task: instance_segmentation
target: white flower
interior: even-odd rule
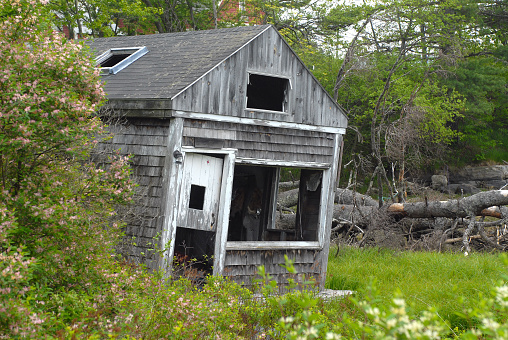
[[[482,321],[483,325],[487,328],[491,330],[497,330],[500,326],[500,324],[493,320],[488,318],[484,318]]]
[[[501,306],[505,308],[508,307],[508,286],[504,285],[503,286],[497,287],[496,290],[497,294],[496,295],[496,302]]]
[[[337,334],[330,332],[329,331],[326,335],[325,339],[328,340],[339,340],[341,339],[341,335],[339,334]]]
[[[397,319],[393,318],[392,318],[388,320],[387,320],[386,324],[387,328],[389,328],[390,329],[395,327],[397,323]]]

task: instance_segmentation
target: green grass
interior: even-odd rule
[[[335,258],[336,248],[330,251],[326,288],[342,290],[357,290],[360,300],[370,282],[374,282],[382,300],[388,301],[392,299],[395,291],[400,291],[407,302],[417,313],[432,306],[436,308],[442,317],[450,321],[453,326],[465,327],[465,321],[455,314],[464,310],[473,307],[478,300],[479,294],[487,295],[492,287],[501,280],[502,275],[508,271],[500,256],[496,254],[474,253],[466,257],[459,253],[403,252],[393,250],[374,248],[361,249],[355,248],[341,248],[339,255]]]
[[[498,131],[498,145],[485,151],[485,157],[487,160],[491,160],[497,162],[497,163],[501,163],[504,161],[508,161],[508,135],[502,131]]]

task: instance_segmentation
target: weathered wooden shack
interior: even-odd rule
[[[283,284],[287,278],[287,271],[279,265],[284,263],[284,254],[293,260],[298,273],[314,277],[322,283],[326,272],[332,214],[333,197],[343,136],[347,123],[346,115],[322,87],[290,47],[271,25],[203,31],[94,39],[89,44],[97,56],[96,61],[101,70],[109,107],[123,115],[123,123],[113,124],[110,128],[117,133],[110,143],[123,153],[133,155],[132,163],[142,194],[126,229],[126,234],[135,238],[126,256],[170,273],[176,262],[196,258],[201,271],[229,277],[246,285],[251,284],[259,265],[264,265],[267,272]],[[277,226],[278,213],[276,202],[280,174],[282,168],[289,168],[294,177],[299,177],[299,197],[294,225],[283,230]]]

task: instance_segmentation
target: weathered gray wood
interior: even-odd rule
[[[338,108],[333,100],[319,84],[315,78],[275,30],[266,30],[260,35],[223,62],[173,99],[172,108],[177,110],[217,114],[225,116],[248,117],[261,119],[318,125],[341,127],[346,127],[347,121],[344,112]],[[259,110],[246,110],[245,100],[248,71],[290,78],[292,87],[289,93],[289,111],[284,114]],[[338,120],[334,116],[345,116]]]
[[[320,249],[322,248],[319,242],[297,241],[240,241],[236,242],[228,241],[226,245],[226,250],[258,250],[291,249]]]
[[[269,274],[273,279],[277,281],[281,288],[288,284],[288,279],[293,278],[298,282],[302,282],[304,274],[307,278],[313,277],[320,280],[316,283],[321,284],[320,273],[320,265],[317,261],[318,250],[304,249],[280,249],[270,250],[256,250],[240,251],[228,250],[226,256],[224,275],[229,277],[236,282],[241,283],[248,286],[252,284],[252,281],[256,276],[259,264],[265,266],[265,272]],[[292,261],[298,274],[289,274],[286,269],[282,266],[285,262],[285,255]]]
[[[172,151],[181,149],[181,144],[183,128],[183,118],[173,118],[171,121],[168,134],[169,136],[167,147],[167,154],[163,179],[162,184],[164,192],[163,197],[162,211],[161,212],[164,217],[162,226],[160,226],[161,238],[160,250],[162,250],[163,254],[159,268],[163,270],[165,276],[169,276],[171,271],[172,261],[174,250],[176,235],[176,224],[178,213],[177,209],[179,200],[179,179],[183,170],[182,166],[176,162]]]
[[[336,135],[335,140],[335,153],[334,158],[336,161],[333,165],[330,170],[326,171],[323,182],[323,187],[326,188],[323,192],[321,205],[326,209],[321,209],[320,214],[321,212],[320,221],[321,223],[319,235],[319,241],[323,246],[323,250],[320,254],[320,258],[318,260],[320,267],[320,276],[321,280],[320,285],[320,289],[324,289],[324,286],[326,275],[328,259],[328,255],[330,244],[331,226],[333,215],[334,197],[334,193],[336,186],[336,182],[339,165],[338,163],[341,145],[342,145],[342,135]]]

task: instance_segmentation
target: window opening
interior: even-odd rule
[[[128,47],[126,48],[114,48],[110,49],[96,58],[96,67],[99,67],[101,70],[101,74],[115,74],[119,72],[141,57],[145,54],[148,53],[148,49],[145,47]]]
[[[287,98],[289,86],[289,79],[285,78],[276,77],[249,73],[249,82],[247,86],[247,108],[286,112],[287,110]]]
[[[189,208],[200,210],[203,210],[205,195],[206,187],[192,184],[191,187],[189,202]]]
[[[281,179],[277,188],[275,186],[277,168],[256,166],[236,165],[233,183],[233,189],[228,232],[228,241],[318,241],[319,223],[323,170],[292,168],[285,168],[281,170]],[[277,203],[272,197],[278,191]],[[273,204],[278,204],[275,212]]]
[[[228,241],[256,241],[261,239],[263,231],[269,222],[271,188],[276,168],[254,166],[236,165],[233,183],[233,188],[228,233]]]
[[[107,59],[101,63],[100,62],[100,67],[111,67],[117,64],[123,60],[130,56],[130,54],[115,54],[113,55],[112,55]]]

